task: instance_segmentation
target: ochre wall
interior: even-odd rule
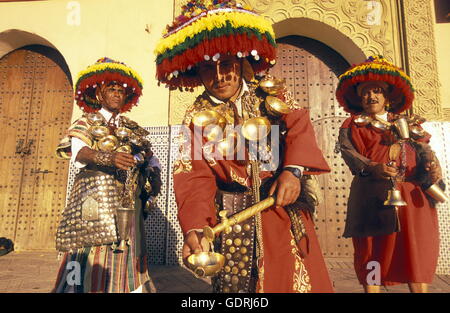
[[[128,114],[133,119],[144,126],[163,126],[168,124],[168,114],[169,92],[163,87],[158,87],[155,77],[155,67],[153,50],[165,26],[173,17],[173,1],[137,0],[132,1],[122,0],[89,0],[67,1],[53,0],[51,1],[14,2],[0,3],[0,57],[11,51],[24,45],[33,44],[44,44],[55,48],[64,56],[75,82],[78,73],[100,58],[106,56],[123,62],[138,71],[144,81],[144,94],[138,107]],[[73,21],[77,22],[76,12],[79,7],[80,15],[79,25],[68,25]],[[79,117],[81,112],[76,105],[71,119]]]
[[[450,110],[450,57],[449,53],[450,49],[450,18],[448,23],[436,23],[436,19],[433,20],[434,28],[436,48],[437,63],[440,85],[441,104],[443,109],[446,110],[446,109]],[[429,0],[432,4],[433,10],[434,8],[434,0]],[[446,116],[450,117],[450,113]]]

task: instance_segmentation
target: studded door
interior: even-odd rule
[[[310,110],[310,115],[315,131],[318,144],[332,170],[330,174],[320,175],[319,180],[324,201],[317,207],[317,215],[315,219],[316,229],[322,250],[325,257],[334,257],[345,258],[353,256],[353,248],[350,240],[342,237],[345,222],[347,199],[352,176],[348,168],[341,157],[339,152],[335,151],[339,128],[348,115],[340,108],[334,96],[338,81],[337,76],[344,72],[350,65],[336,52],[327,46],[317,41],[308,38],[296,36],[290,36],[278,40],[278,62],[271,71],[273,76],[285,78],[289,89],[294,95],[299,105]]]
[[[72,108],[72,87],[65,73],[55,61],[39,52],[34,48],[17,50],[0,59],[0,123],[3,133],[0,139],[1,176],[0,181],[0,236],[7,237],[13,240],[16,250],[41,250],[54,249],[54,239],[60,210],[64,207],[68,162],[56,159],[54,150],[70,123]]]

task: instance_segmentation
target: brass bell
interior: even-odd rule
[[[392,189],[388,191],[388,195],[387,199],[384,203],[384,205],[393,206],[406,206],[407,204],[402,198],[400,190],[393,188]]]
[[[241,129],[242,134],[247,140],[254,141],[258,141],[267,137],[270,132],[271,125],[269,120],[265,117],[254,117],[244,122]]]

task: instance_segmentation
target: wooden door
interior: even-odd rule
[[[286,79],[287,85],[295,97],[299,105],[310,110],[310,115],[315,131],[318,144],[332,170],[330,174],[320,175],[319,180],[324,201],[317,208],[316,229],[324,256],[336,258],[347,258],[353,256],[353,248],[350,240],[342,237],[345,222],[347,199],[352,176],[338,151],[335,151],[339,128],[348,115],[340,107],[334,96],[338,81],[337,77],[350,66],[339,54],[327,46],[317,41],[308,38],[296,36],[290,36],[278,40],[278,62],[271,71],[272,75]]]
[[[2,174],[0,180],[0,236],[12,239],[16,250],[45,250],[54,249],[55,234],[59,216],[65,202],[68,168],[68,162],[56,159],[54,150],[70,123],[73,104],[71,82],[60,66],[61,61],[54,57],[55,52],[36,46],[17,50],[0,59],[0,123],[3,134],[0,138],[0,169]]]

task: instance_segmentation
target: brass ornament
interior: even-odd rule
[[[99,205],[97,201],[89,195],[82,204],[81,209],[81,214],[82,220],[89,221],[94,221],[99,219]]]
[[[113,155],[111,152],[103,151],[97,151],[95,156],[94,159],[94,163],[100,166],[113,166]]]
[[[224,116],[217,112],[213,110],[204,110],[195,114],[192,119],[192,122],[195,126],[200,127],[205,127],[212,124],[217,125],[223,128],[226,126],[226,120]]]
[[[122,141],[126,140],[130,135],[131,137],[132,132],[131,130],[125,127],[120,127],[116,129],[115,133],[118,139]]]
[[[86,116],[87,121],[89,125],[93,126],[97,126],[104,125],[106,122],[103,116],[98,112],[94,112],[96,113],[88,113]]]
[[[95,138],[97,139],[101,139],[109,135],[110,133],[108,127],[104,126],[91,126],[89,129],[90,134]]]
[[[265,106],[268,112],[269,113],[275,116],[279,116],[291,113],[292,111],[288,104],[285,103],[285,102],[278,98],[273,96],[267,96],[265,102]]]
[[[265,78],[260,81],[259,85],[262,90],[270,95],[275,95],[282,91],[284,91],[283,90],[285,86],[285,80],[283,79],[278,79],[273,77],[269,75],[268,74]]]
[[[99,140],[97,144],[99,149],[99,150],[104,151],[110,152],[116,150],[119,144],[117,137],[116,137],[112,135],[109,135]]]
[[[119,147],[114,151],[119,152],[127,153],[131,154],[132,150],[131,146],[127,145],[124,145]]]
[[[437,201],[442,203],[445,202],[449,201],[449,198],[445,193],[437,184],[434,184],[424,191],[430,196]]]
[[[271,124],[269,120],[265,117],[255,117],[247,120],[243,123],[241,130],[242,134],[247,140],[252,141],[258,141],[263,139],[268,136],[270,132]]]

